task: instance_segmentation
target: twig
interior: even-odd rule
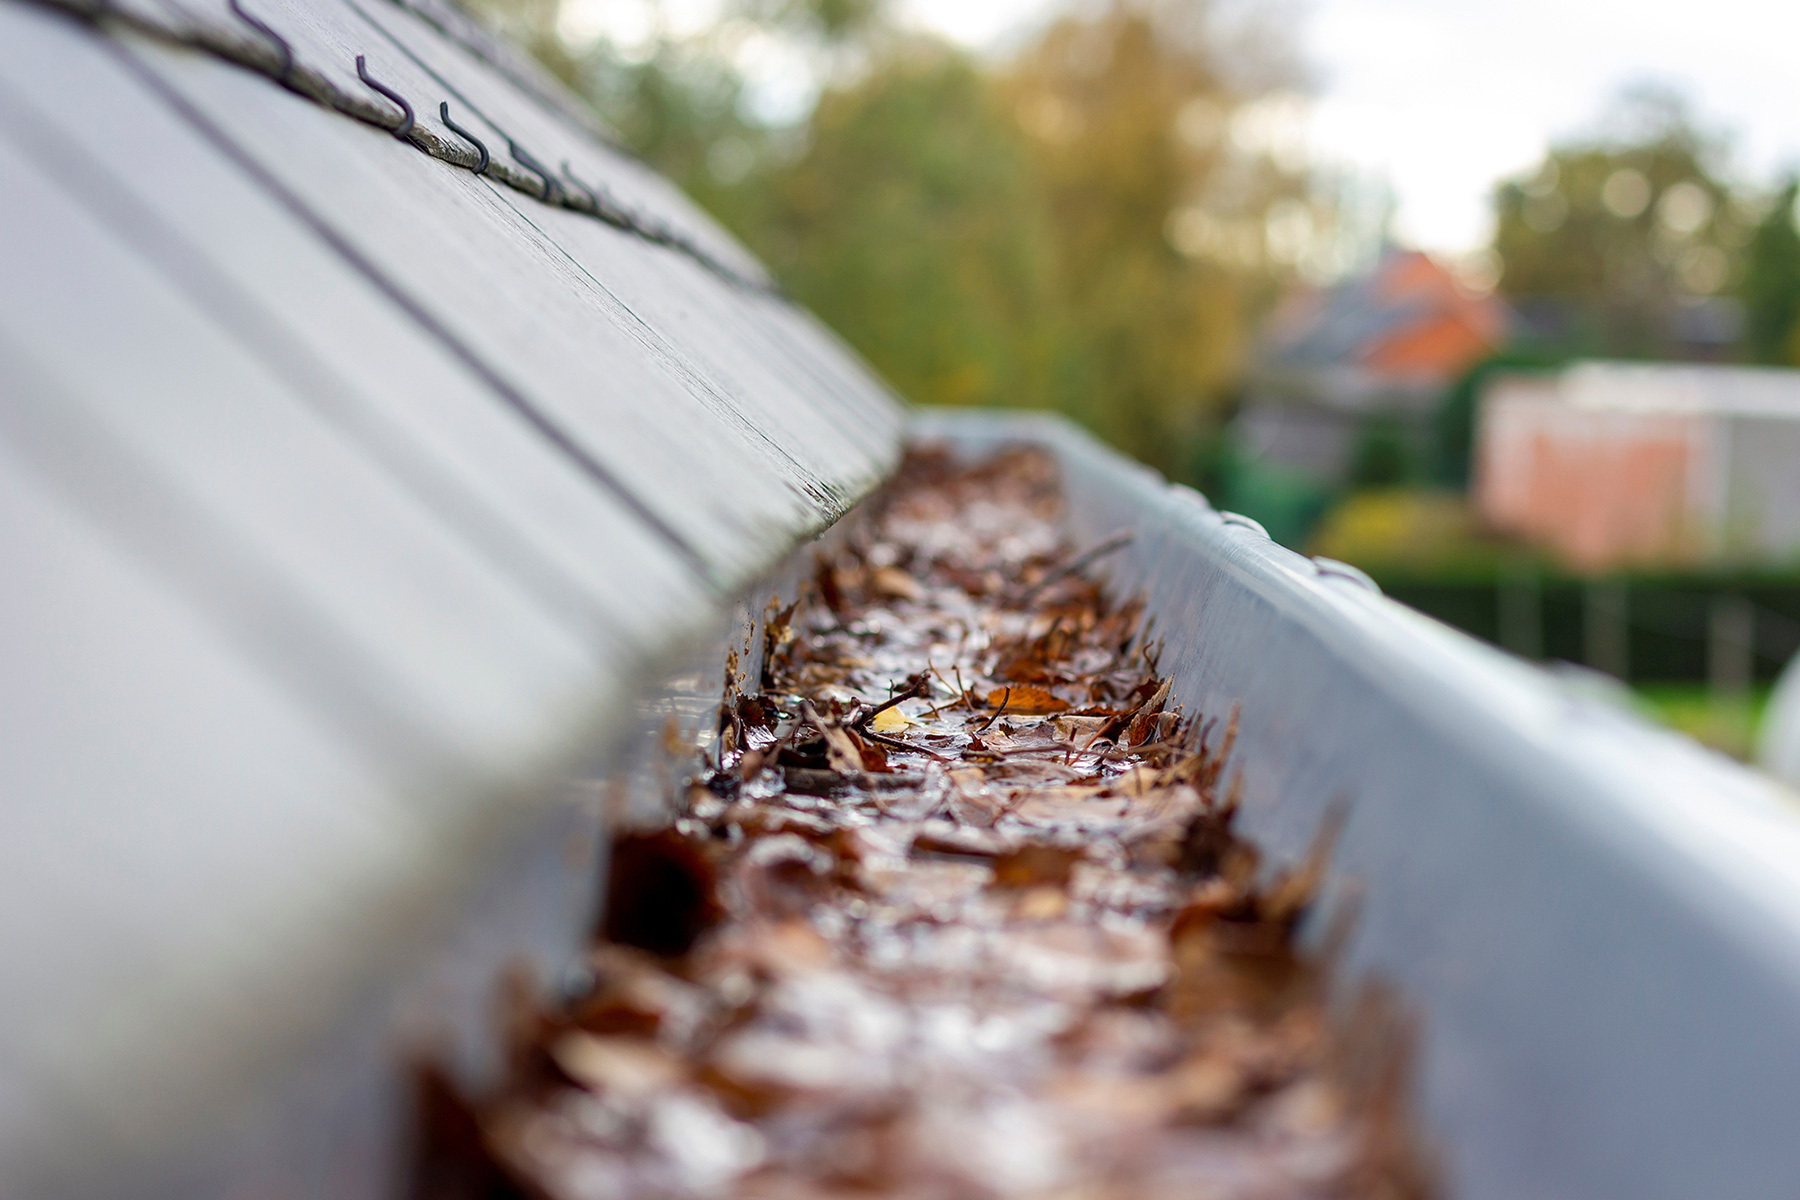
[[[905,689],[893,695],[887,700],[875,706],[858,716],[854,724],[859,727],[866,724],[882,712],[906,700],[917,696],[926,685],[927,677],[924,672],[919,672],[908,678]]]
[[[858,729],[858,735],[878,743],[902,750],[926,755],[939,761],[952,761],[947,757],[933,750],[866,729]]]
[[[954,691],[959,700],[964,699],[960,688],[953,689],[949,681],[945,679],[932,662],[928,658],[927,665],[927,670],[948,690]],[[930,715],[934,718],[938,715],[941,705],[934,703]]]
[[[1146,743],[1140,746],[1118,747],[1102,750],[1091,749],[1097,738],[1085,747],[1076,747],[1072,743],[1058,742],[1024,746],[1012,746],[987,749],[988,753],[1000,755],[1038,753],[1056,753],[1071,750],[1075,756],[1091,755],[1100,761],[1120,761],[1145,753],[1186,748],[1183,743],[1173,740]]]
[[[1103,729],[1094,731],[1088,742],[1082,747],[1076,747],[1071,739],[1069,746],[1070,753],[1065,761],[1071,766],[1076,755],[1080,753],[1087,753],[1098,743],[1103,739]]]
[[[1038,753],[1049,753],[1053,754],[1069,748],[1067,744],[1059,742],[1055,743],[1021,746],[988,747],[985,752],[990,754],[1002,756],[1018,755]]]
[[[953,670],[957,683],[958,696],[971,712],[975,711],[974,705],[969,698],[969,694],[961,679],[959,667],[953,663]]]
[[[1109,751],[1092,751],[1084,750],[1080,753],[1091,753],[1102,760],[1113,761],[1120,760],[1148,752],[1170,750],[1180,750],[1187,749],[1181,740],[1170,739],[1135,746],[1117,747]]]
[[[996,712],[989,717],[987,721],[976,728],[976,733],[984,732],[1004,713],[1010,700],[1011,688],[1009,684],[1004,691],[1002,702]]]

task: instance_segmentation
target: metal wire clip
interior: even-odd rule
[[[292,88],[292,75],[295,64],[295,55],[289,42],[268,25],[244,9],[239,0],[228,0],[228,6],[234,15],[273,44],[280,62],[275,78],[284,86]]]
[[[510,136],[506,136],[510,154],[518,162],[543,180],[543,191],[539,198],[546,202],[551,201],[553,193],[560,189],[551,172],[515,142]]]
[[[357,55],[355,61],[358,77],[370,88],[402,108],[402,121],[390,131],[396,139],[406,140],[415,123],[414,112],[409,103],[395,91],[371,77],[366,68],[365,56]]]
[[[485,173],[490,163],[490,155],[483,142],[472,133],[455,122],[449,115],[448,102],[440,102],[440,119],[451,130],[474,146],[479,156],[479,161],[473,169],[475,174],[480,175]]]

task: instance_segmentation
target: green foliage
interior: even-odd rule
[[[1275,290],[1262,236],[1269,205],[1304,190],[1305,179],[1225,136],[1232,113],[1287,79],[1284,44],[1262,24],[1216,37],[1207,9],[1172,0],[1125,0],[1058,20],[1008,62],[991,63],[890,27],[880,0],[734,0],[720,26],[628,58],[602,42],[578,53],[555,38],[556,0],[478,0],[595,104],[628,146],[673,179],[770,265],[790,293],[830,324],[906,397],[921,403],[1056,407],[1150,463],[1179,474],[1210,427],[1237,367],[1251,315]],[[817,103],[797,124],[778,126],[758,118],[731,56],[749,32],[799,51],[822,86]]]
[[[1756,362],[1774,365],[1800,365],[1800,233],[1795,224],[1796,202],[1800,197],[1800,181],[1790,178],[1753,234],[1746,252],[1746,264],[1739,292],[1746,309],[1745,345],[1749,357]]]
[[[728,214],[746,191],[743,180],[768,153],[768,131],[744,115],[743,80],[719,59],[667,41],[641,62],[626,61],[604,44],[592,51],[573,72],[579,89],[594,102],[623,141],[706,206]]]
[[[1380,579],[1491,578],[1519,554],[1518,548],[1484,537],[1464,495],[1458,492],[1408,487],[1359,489],[1338,500],[1318,523],[1306,545],[1308,551],[1357,565]]]
[[[1023,139],[992,84],[971,58],[937,42],[893,38],[867,72],[824,94],[801,131],[773,131],[746,116],[743,81],[720,57],[671,43],[641,63],[628,63],[601,47],[583,68],[583,84],[624,140],[709,209],[769,264],[795,299],[819,313],[905,396],[923,404],[1054,405],[1069,392],[1068,345],[1055,274],[1058,252],[1041,183]]]
[[[1501,290],[1511,298],[1554,298],[1588,320],[1599,351],[1614,355],[1658,355],[1669,350],[1671,316],[1681,304],[1727,291],[1740,270],[1738,250],[1749,237],[1751,219],[1717,175],[1723,147],[1697,129],[1680,98],[1660,91],[1640,91],[1625,96],[1598,137],[1554,149],[1529,179],[1502,184],[1496,193],[1497,227],[1494,246],[1503,264]]]
[[[1353,488],[1393,488],[1412,482],[1416,474],[1415,456],[1399,420],[1388,415],[1377,415],[1364,420],[1353,450],[1347,483]]]
[[[1310,474],[1246,455],[1228,436],[1211,440],[1208,466],[1201,478],[1204,491],[1220,508],[1245,515],[1259,522],[1274,541],[1297,550],[1305,546],[1332,503],[1332,491]]]
[[[1710,748],[1743,761],[1751,760],[1773,690],[1769,685],[1754,687],[1747,695],[1739,697],[1721,696],[1702,684],[1660,683],[1635,685],[1632,694],[1634,705],[1641,714]]]
[[[739,0],[735,7],[739,15],[762,26],[780,29],[817,39],[827,44],[847,42],[881,27],[885,16],[881,0]]]
[[[1223,140],[1193,118],[1200,113],[1221,124],[1245,101],[1223,80],[1215,49],[1176,9],[1118,4],[1093,17],[1065,17],[1018,57],[1002,84],[1040,171],[1056,239],[1066,327],[1076,338],[1061,373],[1065,409],[1104,437],[1165,471],[1177,470],[1217,411],[1240,362],[1250,313],[1267,281],[1266,262],[1234,260],[1222,245],[1209,254],[1204,243],[1171,245],[1170,225],[1188,222],[1250,233],[1243,241],[1260,251],[1263,219],[1271,203],[1295,190],[1298,182],[1263,159],[1236,160]]]
[[[823,315],[904,395],[927,404],[1054,404],[1068,342],[1057,300],[1057,247],[1041,189],[1023,145],[988,84],[968,58],[936,44],[913,42],[852,86],[825,94],[811,120],[805,152],[767,179],[767,204],[759,224],[741,230],[801,302]]]

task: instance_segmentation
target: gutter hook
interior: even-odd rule
[[[554,191],[560,190],[550,171],[515,142],[510,136],[506,136],[510,154],[518,162],[543,180],[543,191],[539,198],[543,201],[550,202]]]
[[[584,182],[574,173],[568,159],[561,163],[564,180],[585,195],[591,207],[592,215],[619,229],[629,230],[633,227],[630,219],[611,197],[604,185],[597,189]]]
[[[228,6],[234,15],[273,44],[278,56],[280,64],[275,77],[283,86],[292,88],[292,74],[295,64],[295,55],[289,42],[268,25],[244,9],[239,0],[228,0]]]
[[[402,118],[399,124],[390,131],[396,139],[406,141],[415,124],[414,113],[409,103],[395,91],[372,78],[366,69],[365,56],[358,54],[355,60],[358,77],[370,88],[396,104],[402,109]]]
[[[440,116],[443,123],[451,130],[474,146],[479,156],[479,160],[473,170],[476,175],[485,174],[490,162],[490,155],[484,144],[473,134],[458,124],[450,117],[447,101],[440,102]]]

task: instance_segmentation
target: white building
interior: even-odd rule
[[[1491,526],[1549,546],[1578,568],[1597,570],[1622,565],[1684,565],[1714,562],[1781,562],[1800,557],[1800,370],[1709,365],[1583,362],[1554,374],[1501,376],[1491,381],[1481,397],[1473,487],[1477,509]]]

